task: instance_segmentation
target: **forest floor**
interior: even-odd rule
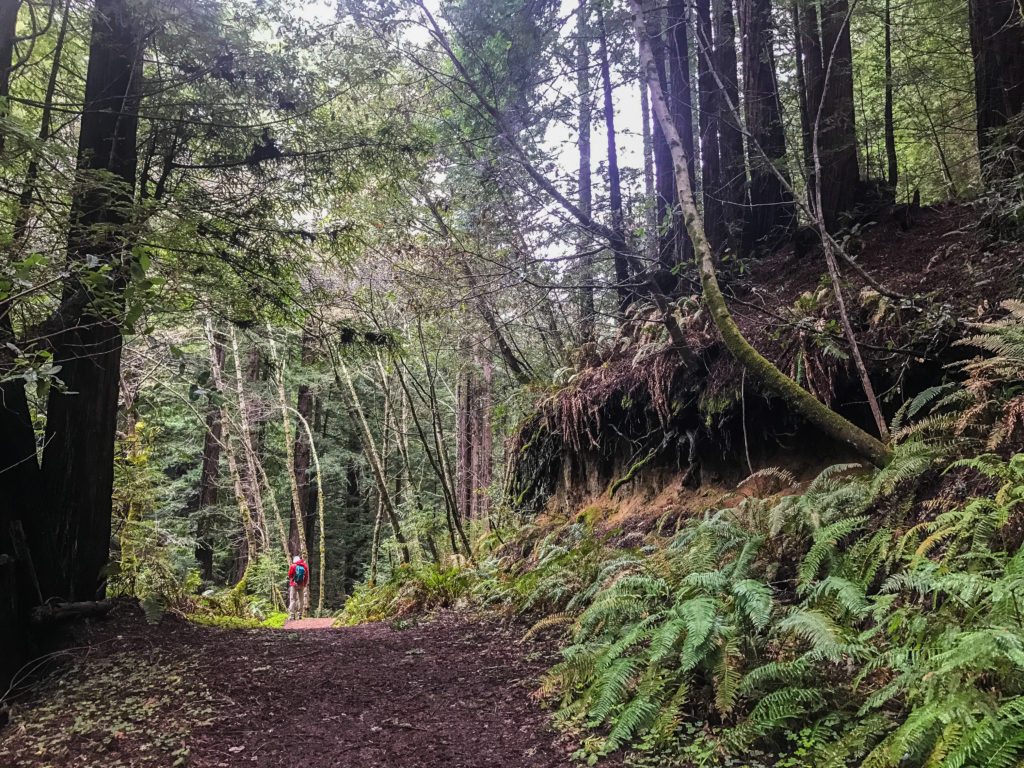
[[[540,646],[519,646],[521,631],[486,618],[449,613],[406,625],[374,624],[342,629],[303,627],[309,631],[220,629],[192,624],[171,615],[150,626],[133,607],[119,606],[113,617],[90,628],[62,658],[61,667],[11,703],[10,722],[0,730],[0,766],[6,768],[156,766],[279,766],[388,768],[552,768],[569,764],[568,749],[550,728],[547,715],[529,696],[551,656]]]

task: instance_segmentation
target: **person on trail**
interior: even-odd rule
[[[296,555],[293,560],[288,572],[289,582],[289,593],[288,616],[289,620],[301,620],[308,607],[308,600],[309,568],[305,561],[300,556]]]

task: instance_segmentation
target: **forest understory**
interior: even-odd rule
[[[1008,0],[0,0],[0,768],[335,766],[454,768],[1023,768],[1024,752],[1024,6]]]

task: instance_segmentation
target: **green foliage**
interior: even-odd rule
[[[471,581],[471,571],[467,568],[457,565],[445,568],[434,564],[421,565],[402,565],[380,584],[366,583],[358,586],[346,603],[339,617],[340,624],[353,625],[370,621],[377,621],[429,610],[451,606],[468,593]]]
[[[552,625],[572,624],[571,641],[541,687],[560,701],[560,724],[597,730],[576,755],[587,762],[626,746],[637,749],[634,765],[940,766],[1017,765],[1024,756],[1024,623],[1018,605],[1024,582],[1024,551],[1007,551],[1001,533],[1024,499],[1024,457],[982,456],[949,464],[999,481],[996,492],[967,500],[909,529],[900,517],[884,518],[880,509],[905,514],[916,477],[942,452],[916,439],[898,448],[892,466],[867,476],[843,465],[827,469],[801,493],[758,499],[688,522],[673,539],[640,554],[590,551],[589,560],[604,563],[572,599],[559,594],[562,610]]]
[[[187,616],[190,621],[199,624],[224,629],[248,629],[271,628],[278,629],[283,628],[288,617],[287,612],[276,612],[261,620],[253,618],[244,618],[235,616],[216,614],[195,613]]]

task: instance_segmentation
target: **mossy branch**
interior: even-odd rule
[[[623,476],[613,482],[609,489],[608,494],[609,499],[612,499],[617,491],[620,487],[634,478],[638,472],[652,460],[658,453],[661,447],[661,446],[650,450],[646,456],[642,459],[633,464]]]

